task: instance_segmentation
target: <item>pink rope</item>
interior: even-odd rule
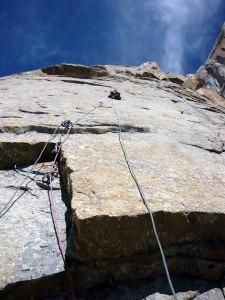
[[[65,143],[68,138],[73,127],[73,126],[97,108],[98,107],[95,107],[89,111],[84,115],[80,118],[78,119],[69,126],[65,137],[62,142],[62,135],[60,138],[60,143],[58,149],[57,149],[55,157],[51,166],[50,181],[49,185],[50,189],[49,195],[52,214],[52,217],[55,229],[57,239],[59,247],[62,257],[67,275],[72,293],[72,300],[76,300],[75,289],[74,284],[70,270],[66,261],[65,252],[64,246],[63,246],[60,232],[57,220],[55,207],[53,197],[52,177],[51,174],[54,173],[55,169],[56,162],[63,144]]]
[[[55,229],[57,239],[59,247],[64,264],[67,275],[72,293],[72,299],[75,300],[76,300],[75,289],[71,273],[69,269],[68,265],[66,261],[65,253],[65,249],[63,245],[61,236],[57,220],[55,206],[53,198],[53,194],[52,179],[51,173],[55,171],[55,167],[57,158],[59,154],[63,144],[65,142],[69,135],[70,129],[71,131],[72,125],[68,130],[66,134],[66,137],[63,142],[61,142],[59,147],[57,151],[53,162],[51,167],[50,180],[50,185],[49,183],[50,190],[49,194],[50,202],[52,210],[52,217]]]

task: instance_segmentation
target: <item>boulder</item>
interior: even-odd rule
[[[183,82],[183,87],[196,91],[194,90],[197,90],[199,89],[203,86],[202,83],[201,83],[196,79],[189,78]]]
[[[161,70],[157,64],[158,63],[152,62],[147,62],[141,65],[137,68],[137,72],[135,75],[135,77],[140,78],[153,78],[157,79],[162,80],[166,79],[166,77],[165,73]]]
[[[170,73],[166,73],[166,80],[171,82],[174,83],[179,84],[177,85],[182,85],[185,81],[186,80],[185,76],[177,74]]]
[[[225,104],[225,99],[222,97],[215,91],[205,87],[202,87],[196,90],[197,92],[198,93],[208,98],[219,105],[224,106]]]

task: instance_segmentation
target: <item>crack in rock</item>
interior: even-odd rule
[[[21,126],[14,125],[10,126],[2,126],[0,129],[0,133],[11,133],[20,134],[34,131],[38,133],[44,133],[53,134],[55,130],[55,127],[51,126],[39,125],[31,125]],[[114,124],[110,126],[107,124],[101,123],[103,124],[95,125],[91,125],[93,124],[86,125],[80,124],[75,127],[71,129],[70,134],[82,134],[86,133],[99,134],[104,134],[106,133],[118,131],[118,125]],[[126,125],[121,125],[121,130],[124,132],[133,132],[146,133],[151,131],[149,127],[147,126],[138,126],[128,125],[124,124]],[[59,133],[63,133],[63,129],[59,129]]]
[[[221,149],[211,148],[204,147],[200,145],[190,143],[180,142],[182,144],[186,145],[191,146],[205,150],[212,153],[221,154],[224,152],[225,152],[225,151],[221,146]]]
[[[84,85],[82,84],[94,86],[99,86],[111,88],[111,86],[101,84],[97,83],[88,82],[86,81],[74,80],[70,80],[62,79],[61,81],[68,83],[72,83],[79,84]]]
[[[48,112],[38,111],[30,111],[22,109],[19,109],[20,112],[32,114],[50,114]]]

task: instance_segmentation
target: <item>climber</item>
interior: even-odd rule
[[[118,100],[122,100],[121,99],[120,93],[116,90],[112,91],[111,91],[109,96],[107,97],[110,98]]]

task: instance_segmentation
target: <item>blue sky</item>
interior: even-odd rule
[[[194,73],[205,61],[214,43],[219,30],[225,20],[225,0],[220,0],[0,0],[0,76],[36,69],[59,63],[74,63],[87,65],[102,64],[131,65],[139,65],[147,61],[156,61],[163,71],[183,74]]]

